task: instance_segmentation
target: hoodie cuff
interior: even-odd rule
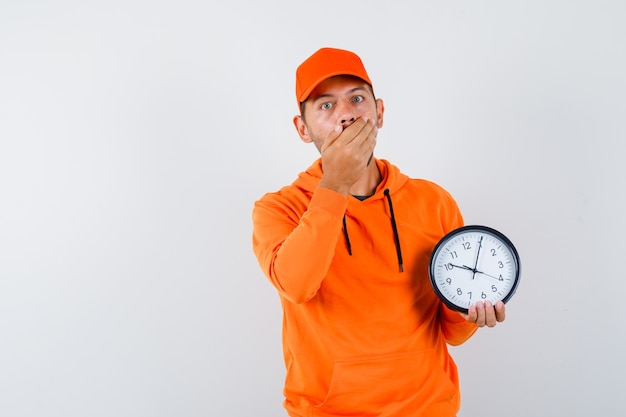
[[[340,217],[344,215],[348,205],[348,197],[327,188],[318,187],[314,192],[314,193],[309,204],[309,209],[314,208],[318,208]]]

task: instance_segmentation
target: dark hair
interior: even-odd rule
[[[304,109],[305,109],[306,100],[300,103],[300,113],[303,121],[305,121]]]

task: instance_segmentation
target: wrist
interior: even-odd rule
[[[349,195],[350,187],[349,185],[335,183],[324,178],[322,178],[319,183],[317,187],[329,189],[338,193],[346,197]]]

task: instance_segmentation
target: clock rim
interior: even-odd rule
[[[487,226],[474,224],[462,226],[447,233],[438,241],[431,253],[429,264],[429,280],[438,298],[450,309],[467,314],[469,309],[458,305],[446,298],[439,289],[434,278],[434,267],[435,255],[441,246],[458,234],[464,233],[468,231],[477,231],[489,233],[493,235],[509,247],[516,263],[515,276],[513,284],[510,290],[501,301],[505,304],[512,298],[518,288],[521,277],[521,263],[518,251],[510,239],[501,232],[493,228]]]

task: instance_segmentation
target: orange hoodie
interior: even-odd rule
[[[279,293],[283,310],[283,349],[287,372],[284,391],[284,405],[290,415],[299,417],[330,416],[380,417],[455,416],[460,404],[457,370],[445,344],[458,345],[467,340],[476,330],[476,326],[444,306],[433,293],[428,277],[428,262],[434,246],[444,234],[463,225],[462,216],[453,198],[438,185],[424,180],[410,179],[387,161],[374,159],[383,178],[374,195],[362,201],[317,186],[322,174],[321,159],[317,161],[292,184],[274,193],[268,193],[255,203],[253,214],[253,248],[262,269]]]

